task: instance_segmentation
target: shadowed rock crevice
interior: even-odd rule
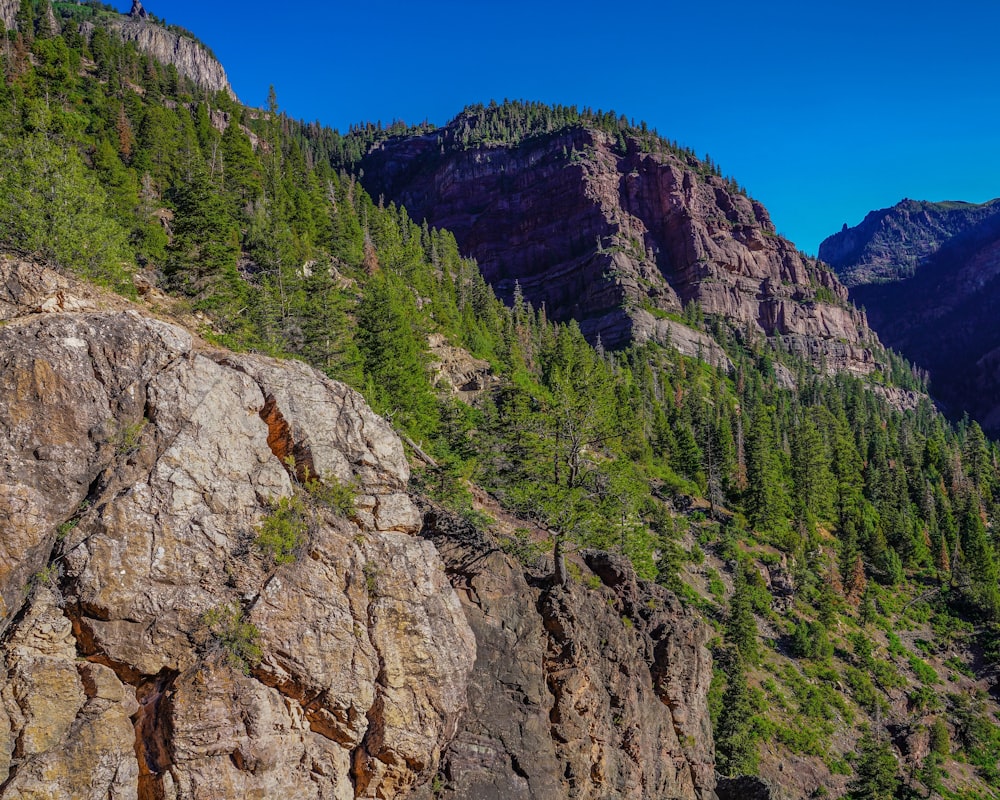
[[[136,686],[136,699],[139,705],[139,710],[134,718],[136,736],[135,749],[139,767],[138,800],[166,800],[164,777],[173,763],[170,745],[171,736],[170,723],[171,716],[167,709],[173,684],[178,676],[177,671],[163,670],[159,675],[144,679]]]
[[[260,417],[268,427],[267,443],[272,452],[286,469],[291,477],[301,484],[317,479],[315,468],[310,448],[303,443],[294,441],[291,428],[278,407],[276,399],[273,394],[265,393],[265,402],[259,413]]]

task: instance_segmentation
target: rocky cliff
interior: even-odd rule
[[[15,17],[20,5],[19,0],[0,0],[0,19],[8,30],[16,28]]]
[[[860,225],[830,237],[821,244],[821,251],[851,284],[851,298],[866,309],[873,328],[886,343],[929,372],[931,393],[956,417],[966,411],[994,433],[1000,433],[1000,335],[996,323],[1000,292],[1000,200],[981,205],[958,203],[929,203],[906,200],[892,208],[870,213]]]
[[[223,91],[236,99],[222,65],[206,46],[189,34],[176,28],[167,28],[150,18],[140,2],[134,0],[129,14],[111,18],[101,18],[100,23],[119,36],[125,41],[134,43],[139,51],[164,64],[173,65],[181,76],[187,77],[199,87],[210,92]],[[95,22],[85,22],[82,27],[85,36],[90,36]]]
[[[440,129],[419,135],[391,138],[377,145],[360,164],[363,183],[372,194],[404,205],[414,217],[451,230],[501,296],[511,299],[517,282],[528,299],[559,320],[576,319],[587,336],[613,346],[650,339],[669,340],[677,322],[668,317],[694,301],[707,313],[725,316],[735,327],[783,339],[784,347],[827,361],[829,367],[864,373],[872,370],[877,343],[862,315],[846,303],[847,293],[833,274],[777,234],[764,208],[692,157],[632,133],[617,137],[597,127],[581,123],[503,144],[468,139],[467,132],[494,110],[470,110]]]
[[[490,800],[567,800],[580,798],[715,799],[714,751],[707,709],[707,693],[712,674],[707,625],[662,587],[639,580],[621,557],[585,550],[580,567],[592,578],[562,587],[545,578],[546,571],[525,570],[469,525],[429,508],[424,533],[438,546],[477,641],[478,657],[470,680],[469,711],[442,757],[436,793],[426,789],[415,797]]]
[[[121,798],[316,797],[399,797],[432,775],[467,703],[466,688],[476,644],[433,544],[415,537],[421,519],[405,491],[409,471],[399,440],[354,392],[302,365],[200,348],[183,329],[126,310],[84,310],[90,303],[73,298],[74,312],[20,314],[29,309],[65,307],[70,292],[52,274],[4,261],[4,318],[0,367],[5,393],[0,402],[0,516],[3,520],[0,565],[0,796]],[[305,464],[329,480],[355,481],[360,496],[352,520],[316,503],[304,507],[295,555],[283,564],[255,543],[262,522],[281,513],[279,499],[292,497]]]
[[[555,587],[513,561],[475,531],[441,522],[431,509],[424,520],[406,491],[409,471],[400,440],[356,393],[299,363],[219,351],[184,331],[34,264],[3,257],[0,266],[0,490],[0,798],[366,798],[493,797],[556,798],[641,797],[714,798],[713,752],[705,698],[711,671],[706,628],[662,589],[642,582],[611,556],[586,554],[600,586]],[[347,516],[311,479],[317,475],[330,486],[354,485],[356,501]],[[267,531],[294,535],[286,550],[264,540]]]

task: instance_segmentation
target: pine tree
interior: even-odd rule
[[[762,406],[755,411],[747,438],[747,488],[745,499],[747,516],[753,527],[766,532],[776,532],[787,527],[787,504],[773,430],[773,419],[769,410]]]
[[[727,639],[735,646],[744,662],[748,664],[756,664],[759,659],[759,651],[756,621],[753,614],[749,583],[745,571],[748,567],[741,562],[737,566],[734,578],[734,591],[730,601],[730,606],[725,629]]]
[[[851,800],[894,800],[901,783],[898,773],[897,761],[887,741],[875,737],[869,732],[865,732],[857,745],[858,758],[855,767],[855,776],[849,785],[847,797]]]
[[[411,294],[386,273],[380,271],[370,278],[356,313],[358,347],[361,353],[369,401],[382,413],[387,413],[406,430],[417,436],[430,437],[436,428],[436,401],[428,380],[426,346],[415,330],[416,309]]]
[[[716,755],[716,768],[722,774],[728,776],[757,775],[759,759],[757,748],[758,735],[754,723],[754,714],[758,711],[752,693],[747,683],[743,665],[737,656],[727,673],[727,686],[723,697],[720,715],[715,731]]]

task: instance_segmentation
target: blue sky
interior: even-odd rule
[[[981,202],[1000,195],[1000,60],[996,44],[1000,4],[978,0],[959,3],[885,0],[721,2],[548,2],[544,0],[387,2],[207,2],[203,0],[145,0],[148,10],[201,36],[220,58],[241,101],[263,106],[270,84],[275,86],[280,106],[293,116],[345,129],[353,122],[369,120],[445,123],[466,104],[510,97],[616,110],[713,159],[767,206],[778,230],[812,254],[825,236],[903,198]]]

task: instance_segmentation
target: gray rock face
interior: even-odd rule
[[[6,259],[0,273],[6,323],[0,330],[0,463],[0,625],[6,630],[0,658],[0,797],[150,798],[265,797],[306,798],[402,797],[432,776],[467,704],[467,681],[476,655],[474,638],[433,544],[414,537],[421,519],[404,490],[408,471],[401,444],[387,424],[368,409],[358,394],[298,364],[201,348],[186,331],[128,310],[39,313],[46,290],[79,297],[80,289],[32,265]],[[353,519],[306,499],[294,557],[282,565],[256,542],[257,532],[279,498],[292,496],[300,479],[285,450],[306,455],[318,474],[356,483],[361,501]]]
[[[0,18],[8,30],[15,29],[15,17],[20,5],[19,0],[0,0]]]
[[[640,581],[621,559],[604,553],[584,552],[585,561],[601,581],[597,589],[575,582],[565,589],[534,578],[487,539],[451,517],[430,508],[425,533],[437,544],[477,640],[477,660],[469,686],[470,709],[444,754],[438,793],[422,790],[414,797],[490,800],[567,800],[571,798],[714,799],[714,756],[706,693],[712,674],[707,628],[662,588]]]
[[[189,78],[198,86],[209,91],[224,91],[235,97],[222,64],[202,45],[191,38],[168,30],[151,22],[142,14],[123,19],[112,26],[126,42],[134,42],[140,51],[161,62],[175,66],[181,75]]]
[[[30,263],[0,259],[0,380],[7,389],[0,400],[0,798],[59,797],[189,800],[222,797],[562,800],[611,798],[715,800],[712,739],[706,703],[711,667],[707,628],[660,587],[638,580],[622,560],[604,553],[581,554],[596,580],[561,588],[512,560],[476,531],[449,517],[420,513],[406,492],[408,468],[399,439],[356,393],[300,364],[212,349],[181,330]],[[298,544],[285,564],[256,539],[280,498],[305,497],[301,485],[317,476],[356,484],[359,501],[351,517],[304,498]]]

